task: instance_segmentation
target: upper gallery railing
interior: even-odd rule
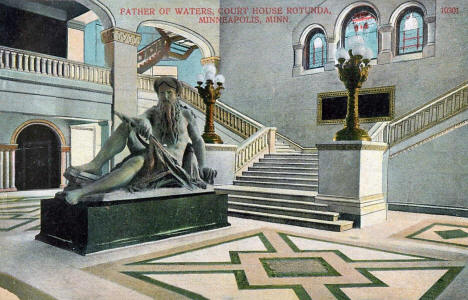
[[[468,82],[465,82],[452,90],[405,115],[391,122],[386,128],[384,135],[386,138],[385,142],[393,145],[411,137],[467,109],[468,107]]]
[[[94,66],[61,58],[43,54],[0,46],[0,69],[9,69],[18,71],[42,74],[51,76],[78,80],[106,85],[110,85],[110,69],[101,67]]]
[[[263,125],[248,117],[242,114],[236,110],[226,105],[219,101],[217,101],[215,105],[214,114],[214,120],[245,139],[249,137],[260,129],[264,127]],[[181,98],[201,112],[205,113],[205,105],[197,90],[186,83],[182,82],[182,87]],[[154,92],[154,82],[156,76],[138,75],[138,88],[148,91]]]

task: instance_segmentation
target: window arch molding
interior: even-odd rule
[[[324,67],[327,64],[329,55],[328,42],[329,39],[325,27],[322,25],[317,23],[313,23],[306,26],[300,33],[300,36],[296,30],[295,39],[293,35],[293,42],[296,41],[296,44],[293,44],[294,54],[294,61],[293,76],[311,74],[324,71]],[[326,59],[323,66],[317,68],[311,69],[305,69],[305,60],[308,58],[305,52],[307,48],[308,39],[312,36],[309,35],[316,33],[314,32],[321,32],[324,36],[326,47]]]
[[[322,25],[316,24],[311,24],[304,30],[302,36],[301,34],[300,42],[303,46],[302,65],[305,70],[309,70],[319,68],[323,68],[327,62],[328,56],[328,46],[327,35]],[[323,61],[322,64],[315,67],[310,67],[310,46],[311,40],[316,34],[320,34],[324,36],[321,38],[323,44],[322,49],[323,49],[321,55]]]
[[[423,32],[422,41],[422,49],[419,51],[411,52],[414,53],[422,52],[424,48],[427,44],[428,39],[427,32],[427,23],[425,19],[427,15],[427,11],[425,7],[420,3],[415,1],[411,1],[402,4],[393,12],[390,18],[389,22],[392,26],[393,29],[392,34],[392,51],[394,56],[404,55],[408,53],[400,53],[399,49],[400,45],[400,26],[402,19],[407,13],[412,12],[418,13],[422,18],[422,28]]]
[[[335,23],[334,34],[334,40],[338,42],[337,47],[342,47],[343,45],[344,27],[346,26],[345,22],[350,18],[353,12],[359,9],[368,9],[371,13],[375,14],[377,24],[378,28],[381,24],[381,20],[380,13],[376,6],[369,2],[364,1],[360,1],[349,5],[342,10],[338,16]],[[379,38],[378,34],[376,38]],[[377,50],[379,51],[379,46]],[[375,53],[376,55],[379,53]]]

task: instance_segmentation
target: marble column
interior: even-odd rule
[[[67,158],[67,157],[70,152],[71,148],[70,146],[61,146],[61,168],[60,175],[61,173],[60,182],[60,188],[64,188],[67,184],[67,181],[63,174],[68,166],[69,166],[69,162]]]
[[[301,75],[302,74],[304,70],[303,63],[303,57],[304,45],[300,44],[298,44],[293,46],[294,52],[294,59],[293,76]]]
[[[0,144],[0,191],[16,191],[15,180],[15,152],[17,148],[17,144]]]
[[[328,50],[327,57],[327,62],[324,67],[324,70],[327,71],[335,70],[335,63],[336,65],[335,59],[337,47],[337,43],[334,38],[335,37],[327,37],[327,46]]]
[[[427,25],[427,42],[423,47],[423,57],[430,57],[435,55],[435,44],[436,24],[436,17],[434,16],[428,16],[430,17],[425,17],[424,20]]]
[[[106,64],[112,68],[111,81],[113,88],[113,110],[134,118],[137,114],[137,48],[141,40],[141,34],[115,27],[106,30],[102,31],[101,36],[102,41],[105,47],[105,54]],[[114,158],[114,163],[118,163],[129,154],[129,150],[123,151]],[[115,130],[121,123],[120,119],[114,114],[112,124],[113,126],[112,130]]]
[[[393,26],[390,24],[383,24],[385,25],[380,25],[378,30],[380,38],[381,44],[381,46],[379,52],[377,56],[377,60],[378,64],[384,64],[391,63],[392,59],[392,36]]]

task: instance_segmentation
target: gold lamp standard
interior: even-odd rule
[[[367,80],[369,68],[370,68],[369,62],[373,55],[372,50],[364,46],[364,42],[361,36],[355,36],[349,39],[350,48],[349,51],[343,48],[337,49],[337,56],[338,64],[336,64],[338,71],[340,80],[344,83],[348,93],[347,106],[347,113],[345,121],[345,127],[336,133],[333,139],[335,141],[356,140],[367,141],[371,141],[371,139],[367,132],[359,127],[359,121],[358,102],[359,90],[364,82]]]
[[[224,88],[223,85],[225,81],[224,76],[220,74],[216,75],[216,68],[213,64],[209,64],[204,66],[204,74],[199,74],[197,77],[197,82],[198,86],[196,87],[206,106],[206,110],[205,115],[206,115],[204,131],[202,135],[203,140],[207,143],[216,144],[223,144],[222,139],[215,133],[214,122],[214,107],[217,99],[221,96],[221,92]],[[202,86],[203,82],[205,82],[205,86]]]

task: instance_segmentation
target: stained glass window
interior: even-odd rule
[[[404,54],[422,51],[423,45],[423,19],[420,13],[414,11],[410,11],[405,14],[401,18],[399,23],[399,27],[398,54]]]
[[[311,69],[316,68],[323,67],[326,62],[327,53],[326,40],[325,35],[320,31],[315,31],[310,35],[310,39],[308,41],[308,65],[307,69]]]
[[[376,58],[378,51],[378,44],[377,19],[375,15],[366,9],[361,9],[356,12],[352,14],[345,25],[344,43],[344,47],[349,51],[349,43],[346,42],[353,36],[358,35],[362,37],[366,46],[372,50],[373,54],[372,58]]]

